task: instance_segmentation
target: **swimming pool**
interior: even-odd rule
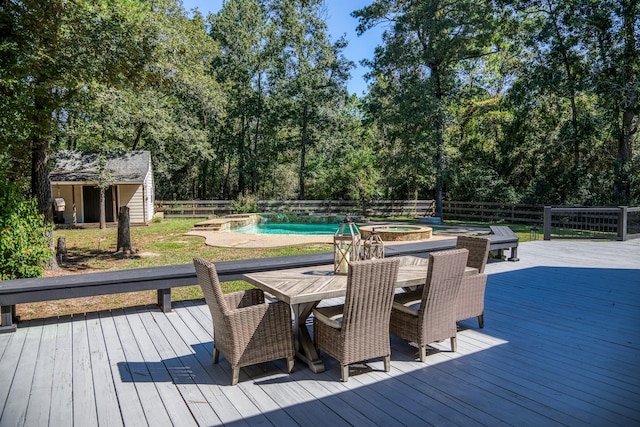
[[[284,235],[288,234],[305,235],[334,235],[339,225],[336,223],[284,223],[262,222],[261,223],[233,229],[231,231],[240,233],[263,234],[273,234]]]
[[[235,232],[253,234],[301,235],[318,235],[329,236],[334,235],[339,226],[339,223],[314,222],[316,223],[289,223],[267,222],[262,222],[238,228],[233,228],[229,231]],[[371,232],[374,227],[383,240],[387,241],[404,240],[414,240],[427,239],[431,238],[432,231],[438,228],[407,225],[392,226],[388,225],[380,226],[361,226],[359,229],[364,240]]]

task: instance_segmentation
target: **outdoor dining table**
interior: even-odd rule
[[[266,292],[289,304],[293,312],[293,327],[295,351],[298,358],[306,363],[314,373],[324,372],[324,366],[314,345],[307,324],[307,320],[316,306],[324,299],[343,297],[346,295],[347,281],[347,276],[334,273],[333,265],[278,270],[253,273],[243,275],[243,279]],[[396,287],[401,288],[425,285],[428,266],[428,259],[410,256],[406,256],[401,258]],[[467,267],[464,275],[477,274],[478,269]]]

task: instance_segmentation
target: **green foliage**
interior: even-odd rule
[[[38,213],[36,200],[27,200],[23,198],[20,191],[12,184],[6,181],[4,177],[0,175],[0,280],[4,280],[35,277],[42,276],[47,262],[53,255],[49,246],[52,226],[45,224],[43,215]]]
[[[380,91],[373,90],[371,96],[375,103],[390,107],[396,112],[390,121],[383,113],[384,121],[380,124],[396,131],[392,134],[405,146],[415,146],[411,153],[429,153],[435,176],[436,215],[442,216],[442,200],[445,174],[447,168],[445,130],[449,120],[448,107],[458,98],[457,70],[463,63],[478,60],[494,52],[495,22],[491,2],[484,0],[457,0],[412,2],[378,0],[353,14],[361,20],[357,30],[361,33],[373,26],[385,22],[392,22],[383,38],[384,45],[377,49],[372,65],[371,76],[375,77],[374,84],[380,87]],[[411,156],[408,167],[421,168],[420,156]]]
[[[238,214],[247,213],[254,213],[258,211],[257,201],[256,197],[250,194],[244,195],[239,194],[236,199],[231,201],[231,208],[233,212]]]
[[[359,19],[359,33],[380,24],[386,32],[369,65],[369,93],[362,99],[347,96],[346,84],[352,64],[343,54],[347,41],[327,31],[325,0],[225,0],[219,12],[206,18],[185,11],[178,0],[136,1],[28,0],[5,2],[0,13],[0,152],[8,154],[7,174],[23,191],[30,187],[42,213],[52,204],[47,170],[57,149],[117,151],[143,149],[151,151],[157,199],[233,199],[239,194],[253,194],[262,199],[308,199],[437,198],[558,204],[637,205],[640,201],[640,161],[638,119],[640,93],[639,2],[635,0],[578,1],[482,0],[375,0],[352,14]]]
[[[322,2],[317,0],[302,2],[287,0],[231,0],[224,3],[219,13],[212,17],[210,34],[219,44],[222,54],[213,61],[216,79],[225,90],[229,103],[217,137],[214,157],[209,168],[213,171],[202,187],[213,181],[209,189],[224,181],[224,188],[215,190],[229,198],[247,191],[265,197],[285,199],[305,196],[307,183],[314,181],[314,156],[320,154],[319,145],[331,139],[338,119],[334,112],[342,107],[347,100],[346,83],[348,71],[353,65],[340,54],[346,43],[342,38],[332,44],[323,15]],[[225,172],[225,165],[232,165],[231,173]]]

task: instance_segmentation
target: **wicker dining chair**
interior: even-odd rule
[[[418,290],[406,292],[395,295],[391,313],[390,332],[410,342],[415,342],[419,349],[419,358],[423,363],[426,358],[426,346],[433,342],[450,339],[452,351],[457,351],[456,338],[456,302],[468,255],[468,249],[456,249],[452,250],[434,252],[430,254],[426,284]]]
[[[294,351],[292,334],[291,309],[285,302],[265,303],[263,290],[254,289],[226,294],[223,294],[214,264],[200,258],[194,258],[194,264],[199,282],[210,310],[213,323],[213,363],[218,363],[220,352],[232,366],[232,386],[238,383],[240,367],[246,366],[286,357],[288,373],[292,371],[294,364]]]
[[[352,262],[349,266],[347,288],[344,304],[335,306],[314,309],[314,339],[316,347],[339,361],[341,368],[341,381],[348,381],[350,364],[383,356],[385,372],[390,371],[390,353],[389,320],[400,260],[391,258]]]
[[[470,236],[458,236],[457,241],[456,248],[463,248],[468,249],[469,253],[467,266],[477,268],[480,274],[474,275],[464,276],[462,280],[457,302],[456,319],[458,321],[474,317],[478,319],[479,328],[484,328],[484,305],[487,276],[484,272],[489,254],[490,240],[486,238]]]

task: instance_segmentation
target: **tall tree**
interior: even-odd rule
[[[265,43],[268,26],[265,9],[258,0],[231,0],[224,3],[219,13],[212,18],[210,35],[220,44],[221,53],[215,60],[216,77],[225,89],[229,97],[229,101],[223,132],[228,143],[225,148],[233,147],[236,149],[220,155],[235,153],[237,161],[237,189],[240,194],[245,195],[248,189],[255,193],[257,189],[257,160],[260,155],[258,151],[262,137],[261,133],[262,129],[266,89],[264,83],[265,73],[270,61]]]
[[[626,203],[630,200],[633,178],[633,144],[637,130],[638,68],[638,42],[636,35],[639,20],[637,1],[615,0],[597,1],[547,0],[541,2],[519,0],[502,2],[512,10],[517,34],[514,41],[520,45],[519,58],[521,65],[516,82],[509,92],[516,111],[521,112],[528,124],[519,131],[511,133],[520,135],[520,140],[539,140],[538,155],[546,156],[546,164],[532,180],[540,183],[539,196],[552,203]],[[543,111],[553,115],[545,118],[538,116],[534,110]],[[606,175],[615,176],[615,182],[610,182]],[[567,166],[573,156],[573,168]]]
[[[628,203],[634,198],[640,197],[640,180],[639,175],[640,165],[633,165],[634,153],[634,142],[638,142],[638,128],[640,121],[640,0],[595,0],[580,3],[580,11],[585,23],[582,35],[589,53],[593,81],[601,104],[607,112],[609,119],[609,129],[616,149],[614,191],[618,203]]]
[[[343,37],[334,43],[330,42],[325,19],[324,4],[322,0],[310,0],[302,2],[294,0],[274,0],[271,4],[270,12],[272,16],[275,32],[272,36],[271,44],[278,53],[276,67],[270,75],[271,84],[279,100],[277,104],[285,121],[293,131],[289,135],[299,155],[298,172],[298,199],[306,199],[306,182],[308,171],[308,155],[318,142],[329,119],[328,109],[341,105],[345,106],[348,96],[346,82],[353,64],[344,58],[342,51],[347,45]]]
[[[401,85],[409,84],[424,91],[423,96],[428,101],[414,104],[424,117],[423,123],[429,123],[431,137],[435,140],[436,216],[442,216],[442,209],[445,168],[445,145],[444,134],[448,119],[447,109],[455,94],[455,84],[456,70],[461,62],[473,60],[496,52],[493,42],[495,34],[495,13],[489,0],[429,0],[418,2],[406,0],[375,0],[371,5],[352,13],[361,21],[357,29],[360,34],[377,24],[389,23],[383,37],[384,45],[376,50],[371,75],[393,72],[396,76],[408,76],[400,80]],[[430,141],[424,140],[415,142],[425,148]],[[402,91],[417,99],[411,89]]]

